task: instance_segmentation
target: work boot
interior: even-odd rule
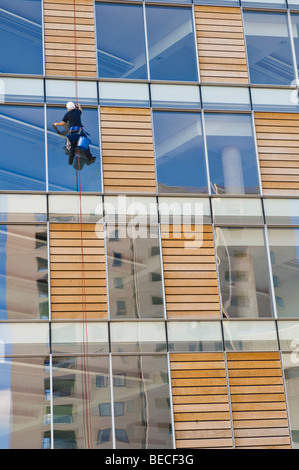
[[[69,157],[68,164],[71,165],[73,164],[74,156],[75,155],[69,155]]]
[[[88,159],[87,160],[86,164],[89,165],[95,161],[96,159],[96,157],[90,156],[86,158]]]

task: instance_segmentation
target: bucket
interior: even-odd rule
[[[81,150],[87,150],[90,144],[90,140],[86,137],[84,136],[80,136],[78,140],[78,144],[77,147]]]

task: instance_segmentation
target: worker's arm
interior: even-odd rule
[[[81,103],[77,103],[76,108],[77,106],[77,110],[78,108],[82,113],[82,108],[80,104]]]
[[[63,121],[59,122],[60,123],[57,122],[53,123],[53,126],[64,126],[66,123]]]

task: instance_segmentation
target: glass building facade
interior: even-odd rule
[[[0,449],[157,449],[240,448],[294,449],[299,448],[299,107],[298,103],[299,31],[299,1],[277,0],[133,0],[123,1],[65,0],[61,6],[56,0],[0,0],[0,334]],[[83,149],[78,150],[71,165],[68,127],[52,125],[63,120],[68,101],[78,101],[83,109],[82,119],[95,161],[89,162]]]

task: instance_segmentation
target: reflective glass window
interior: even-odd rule
[[[150,74],[151,80],[198,81],[197,68],[197,61],[195,49],[195,37],[192,18],[192,10],[188,8],[184,8],[155,6],[146,6],[146,12],[149,54]]]
[[[45,142],[44,119],[44,110],[40,107],[16,106],[2,105],[0,108],[0,145],[1,149],[0,164],[0,184],[1,190],[45,191],[46,187],[45,176]]]
[[[250,93],[251,91],[252,106],[253,110],[258,111],[271,111],[273,112],[278,111],[295,112],[299,112],[299,105],[298,93],[297,89],[289,89],[284,88],[280,89],[268,88],[251,88]]]
[[[47,200],[45,195],[17,194],[4,194],[0,194],[0,222],[47,222]]]
[[[297,360],[299,366],[299,324],[298,320],[292,321],[286,320],[288,321],[279,320],[277,323],[279,339],[280,347],[282,351],[289,351],[293,353],[293,358]]]
[[[259,182],[256,153],[253,129],[251,116],[244,114],[225,114],[205,113],[204,117],[208,155],[210,178],[212,193],[219,194],[253,194],[259,192]]]
[[[57,195],[52,194],[48,197],[49,217],[50,222],[82,222],[86,223],[97,222],[103,217],[103,211],[102,196],[84,195]]]
[[[72,191],[101,192],[101,172],[99,142],[99,130],[98,109],[83,109],[82,118],[82,123],[90,141],[89,149],[93,157],[97,157],[95,161],[90,163],[87,158],[84,150],[77,150],[73,162],[69,164],[70,147],[67,137],[68,131],[68,124],[64,127],[57,127],[56,129],[51,125],[56,122],[61,122],[66,112],[66,108],[47,107],[47,129],[48,167],[49,191]]]
[[[164,322],[123,322],[110,323],[111,347],[112,352],[166,352],[166,331]],[[117,288],[123,288],[119,284]]]
[[[104,196],[104,203],[105,221],[108,223],[114,223],[120,222],[125,223],[129,222],[136,225],[139,224],[158,224],[158,211],[156,199],[155,197],[130,196],[124,195],[119,195],[117,196]]]
[[[200,113],[175,112],[157,112],[153,112],[154,139],[158,189],[159,193],[193,193],[191,192],[203,193],[207,192],[207,179],[203,137],[201,115]]]
[[[98,441],[99,430],[112,429],[111,412],[100,413],[106,406],[109,410],[111,405],[110,396],[109,365],[107,356],[92,357],[88,355],[84,357],[69,356],[65,357],[53,357],[53,411],[54,433],[54,449],[112,449],[112,433],[106,434],[106,440]]]
[[[150,106],[149,97],[149,88],[147,84],[139,83],[123,82],[125,83],[117,82],[99,82],[99,98],[101,106],[121,106],[148,107]]]
[[[203,223],[211,223],[210,203],[209,199],[205,197],[180,197],[160,196],[158,200],[159,204],[159,208],[160,222],[164,224],[172,223],[175,224],[185,224],[187,232],[189,223],[201,225]]]
[[[72,80],[52,80],[47,79],[45,82],[46,99],[47,103],[51,103],[58,104],[62,103],[65,104],[69,101],[77,101],[82,105],[98,105],[97,89],[97,85],[95,81],[87,81],[77,80],[76,82]]]
[[[0,73],[32,74],[43,74],[42,18],[42,4],[41,0],[15,0],[12,2],[8,0],[0,0],[0,45],[1,43],[0,69]]]
[[[65,353],[78,354],[84,352],[88,352],[88,354],[92,354],[108,352],[108,326],[106,322],[103,323],[99,322],[87,322],[85,325],[77,322],[65,323],[61,322],[57,323],[52,322],[51,327],[51,336],[52,352],[56,354],[67,354]]]
[[[0,275],[1,279],[0,288],[1,290],[0,303],[1,320],[12,320],[31,319],[38,318],[43,319],[48,318],[48,272],[47,249],[47,237],[46,226],[20,225],[0,225],[0,248],[1,252],[0,261]]]
[[[264,221],[261,200],[254,198],[220,198],[212,198],[212,203],[214,223],[224,224],[263,224]]]
[[[297,14],[291,14],[291,15],[292,35],[294,43],[296,59],[297,63],[297,73],[299,70],[299,35],[298,37],[299,31],[299,15]]]
[[[115,437],[116,449],[173,449],[172,438],[169,385],[169,380],[166,356],[136,355],[138,356],[112,356],[113,378],[113,386],[114,403],[124,402],[123,413],[115,416]]]
[[[224,317],[235,317],[239,318],[244,317],[272,317],[272,309],[270,293],[269,271],[266,252],[263,229],[255,228],[224,228],[216,227],[216,239],[218,267],[222,308]]]
[[[51,442],[47,437],[50,433],[50,421],[47,419],[50,406],[48,390],[49,378],[48,357],[23,358],[25,357],[11,358],[8,357],[0,360],[0,392],[1,402],[0,425],[0,449],[35,449],[50,448]]]
[[[275,8],[286,8],[286,1],[284,0],[241,0],[241,5],[244,6],[249,6],[253,7],[268,8],[274,9]]]
[[[256,12],[244,11],[244,26],[246,39],[251,83],[260,84],[290,85],[294,78],[294,68],[286,14],[282,13]]]
[[[227,351],[260,351],[267,350],[265,351],[278,350],[278,343],[276,327],[275,323],[272,321],[235,321],[224,321],[223,324],[225,347]]]
[[[99,77],[104,78],[114,78],[147,79],[147,74],[145,43],[145,37],[142,5],[134,5],[96,3],[97,51]]]
[[[272,224],[299,225],[299,200],[295,198],[293,199],[287,199],[265,198],[263,201],[266,221],[268,224]]]
[[[124,225],[113,226],[107,225],[107,248],[108,270],[109,303],[110,313],[111,317],[119,319],[132,318],[160,318],[164,316],[163,295],[161,273],[161,264],[158,233],[158,227],[136,226]],[[160,282],[153,282],[152,273],[159,277]],[[122,279],[122,282],[115,282],[115,278]]]
[[[271,262],[277,312],[277,317],[299,317],[298,308],[299,294],[298,290],[299,274],[299,228],[286,229],[270,228],[268,230],[270,253]]]
[[[0,348],[5,355],[28,354],[49,354],[49,324],[46,322],[35,323],[29,322],[25,323],[13,322],[2,322],[0,330]]]
[[[44,84],[42,79],[34,78],[35,79],[27,78],[5,77],[1,77],[0,82],[0,102],[11,102],[44,103]]]
[[[203,107],[207,109],[217,109],[246,110],[250,110],[251,108],[249,90],[247,87],[212,86],[201,86],[201,92],[203,104]]]
[[[220,322],[196,321],[191,321],[187,322],[183,321],[177,322],[173,321],[167,323],[169,350],[177,352],[206,351],[212,351],[223,350],[222,332]]]
[[[195,85],[154,84],[151,84],[151,102],[153,107],[168,108],[200,109],[200,96],[199,87]]]
[[[286,353],[282,354],[282,358],[285,382],[286,394],[288,409],[289,426],[291,431],[292,449],[299,449],[299,417],[298,406],[299,384],[299,365],[298,346],[297,350],[291,353]]]

